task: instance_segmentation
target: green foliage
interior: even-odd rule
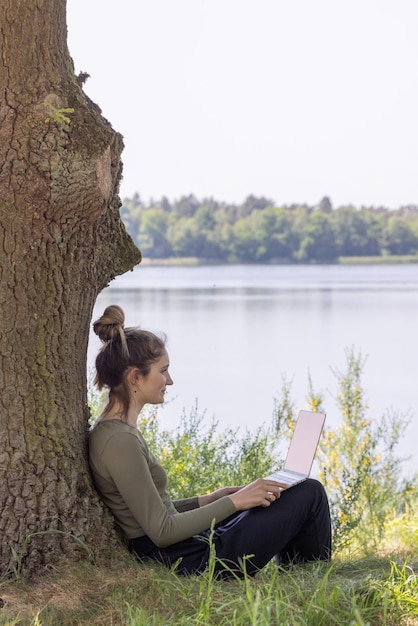
[[[321,439],[319,456],[320,460],[320,471],[319,475],[328,493],[332,510],[334,545],[336,549],[360,548],[364,551],[377,550],[384,534],[387,519],[404,513],[408,499],[414,491],[413,483],[401,477],[402,459],[395,455],[396,448],[407,421],[404,417],[394,414],[385,414],[380,419],[368,417],[369,408],[365,401],[361,380],[365,360],[351,348],[346,354],[347,367],[345,372],[335,371],[338,382],[337,404],[341,417],[339,425],[333,429],[327,428]],[[320,410],[321,396],[311,391],[310,407]]]
[[[402,550],[402,546],[408,546],[408,550],[411,554],[418,555],[418,490],[415,484],[415,488],[411,488],[410,492],[404,503],[405,512],[400,515],[389,517],[386,521],[384,537],[386,543],[392,554],[397,553]]]
[[[415,221],[411,221],[410,216],[406,219],[402,216],[395,214],[390,216],[383,230],[383,239],[385,251],[390,255],[409,254],[415,254],[417,248],[416,243],[417,239],[416,234],[416,230],[417,226]]]
[[[142,217],[136,237],[138,246],[144,256],[154,256],[165,257],[171,253],[172,247],[167,238],[168,217],[162,208],[155,208],[147,211]]]
[[[87,398],[87,402],[89,409],[90,416],[89,421],[89,425],[93,425],[96,420],[102,412],[107,402],[107,394],[98,391],[95,387],[93,382],[94,378],[90,372]]]
[[[336,240],[335,233],[332,223],[328,215],[320,212],[313,212],[307,221],[302,232],[302,236],[299,248],[295,255],[296,259],[303,262],[311,261],[320,262],[327,262],[335,260],[338,256],[338,250],[335,241]]]
[[[323,263],[334,262],[341,257],[356,257],[418,255],[418,206],[403,207],[397,210],[346,206],[333,209],[329,198],[323,198],[317,206],[311,207],[304,205],[276,206],[268,199],[249,196],[242,205],[232,205],[206,198],[201,202],[193,196],[185,196],[172,203],[165,198],[145,204],[137,194],[133,199],[125,199],[121,212],[121,216],[129,232],[145,257],[162,258],[196,257],[204,261],[259,263],[277,263],[308,262]]]
[[[383,232],[385,225],[391,214],[389,211],[381,210],[363,209],[357,210],[352,207],[342,207],[329,215],[329,219],[334,231],[336,248],[338,252],[338,256],[378,256],[384,251],[383,242]]]
[[[162,430],[159,425],[158,410],[154,407],[146,407],[140,416],[139,426],[149,446],[167,471],[170,494],[173,498],[179,498],[208,493],[222,486],[246,484],[260,476],[267,475],[273,465],[275,441],[263,427],[253,432],[247,432],[240,436],[237,430],[229,429],[219,432],[215,421],[207,422],[204,413],[199,415],[197,405],[189,416],[183,415],[179,426],[172,431]]]

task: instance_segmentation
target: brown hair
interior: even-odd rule
[[[105,387],[109,388],[109,401],[103,412],[108,412],[112,407],[117,399],[122,403],[123,409],[122,419],[126,419],[130,402],[129,391],[126,380],[126,373],[132,367],[136,367],[144,377],[150,373],[151,365],[161,357],[165,350],[166,337],[160,337],[151,332],[138,327],[124,328],[125,315],[121,307],[117,305],[110,305],[105,310],[102,316],[93,323],[93,330],[103,343],[101,348],[96,358],[96,370],[95,383],[99,391]]]

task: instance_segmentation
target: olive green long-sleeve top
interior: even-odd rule
[[[118,524],[129,540],[146,535],[159,547],[166,547],[210,528],[212,521],[219,522],[236,512],[234,505],[228,495],[200,508],[197,496],[172,502],[166,490],[167,476],[165,471],[150,451],[141,433],[137,428],[117,419],[98,422],[89,433],[89,460],[94,483],[103,500],[112,512]]]

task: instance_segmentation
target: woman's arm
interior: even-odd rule
[[[228,496],[236,492],[242,487],[233,486],[221,488],[211,493],[203,495],[198,496],[198,502],[200,507],[206,506],[206,505],[211,503],[223,497]]]
[[[206,506],[196,508],[179,513],[170,514],[167,507],[155,485],[149,469],[145,453],[138,438],[130,433],[121,433],[114,436],[109,443],[106,464],[118,491],[124,502],[142,530],[158,547],[165,547],[204,531],[210,527],[213,520],[217,522],[227,518],[236,511],[235,506],[229,497],[221,497]]]

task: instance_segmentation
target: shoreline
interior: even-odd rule
[[[207,266],[228,265],[232,266],[237,265],[260,265],[269,266],[292,265],[383,265],[415,264],[418,263],[418,255],[404,255],[402,256],[386,256],[364,257],[340,257],[334,262],[321,263],[315,262],[307,262],[301,263],[289,261],[264,263],[251,263],[219,261],[202,259],[195,257],[174,257],[156,259],[144,256],[138,265],[149,266],[175,266],[186,267]]]

